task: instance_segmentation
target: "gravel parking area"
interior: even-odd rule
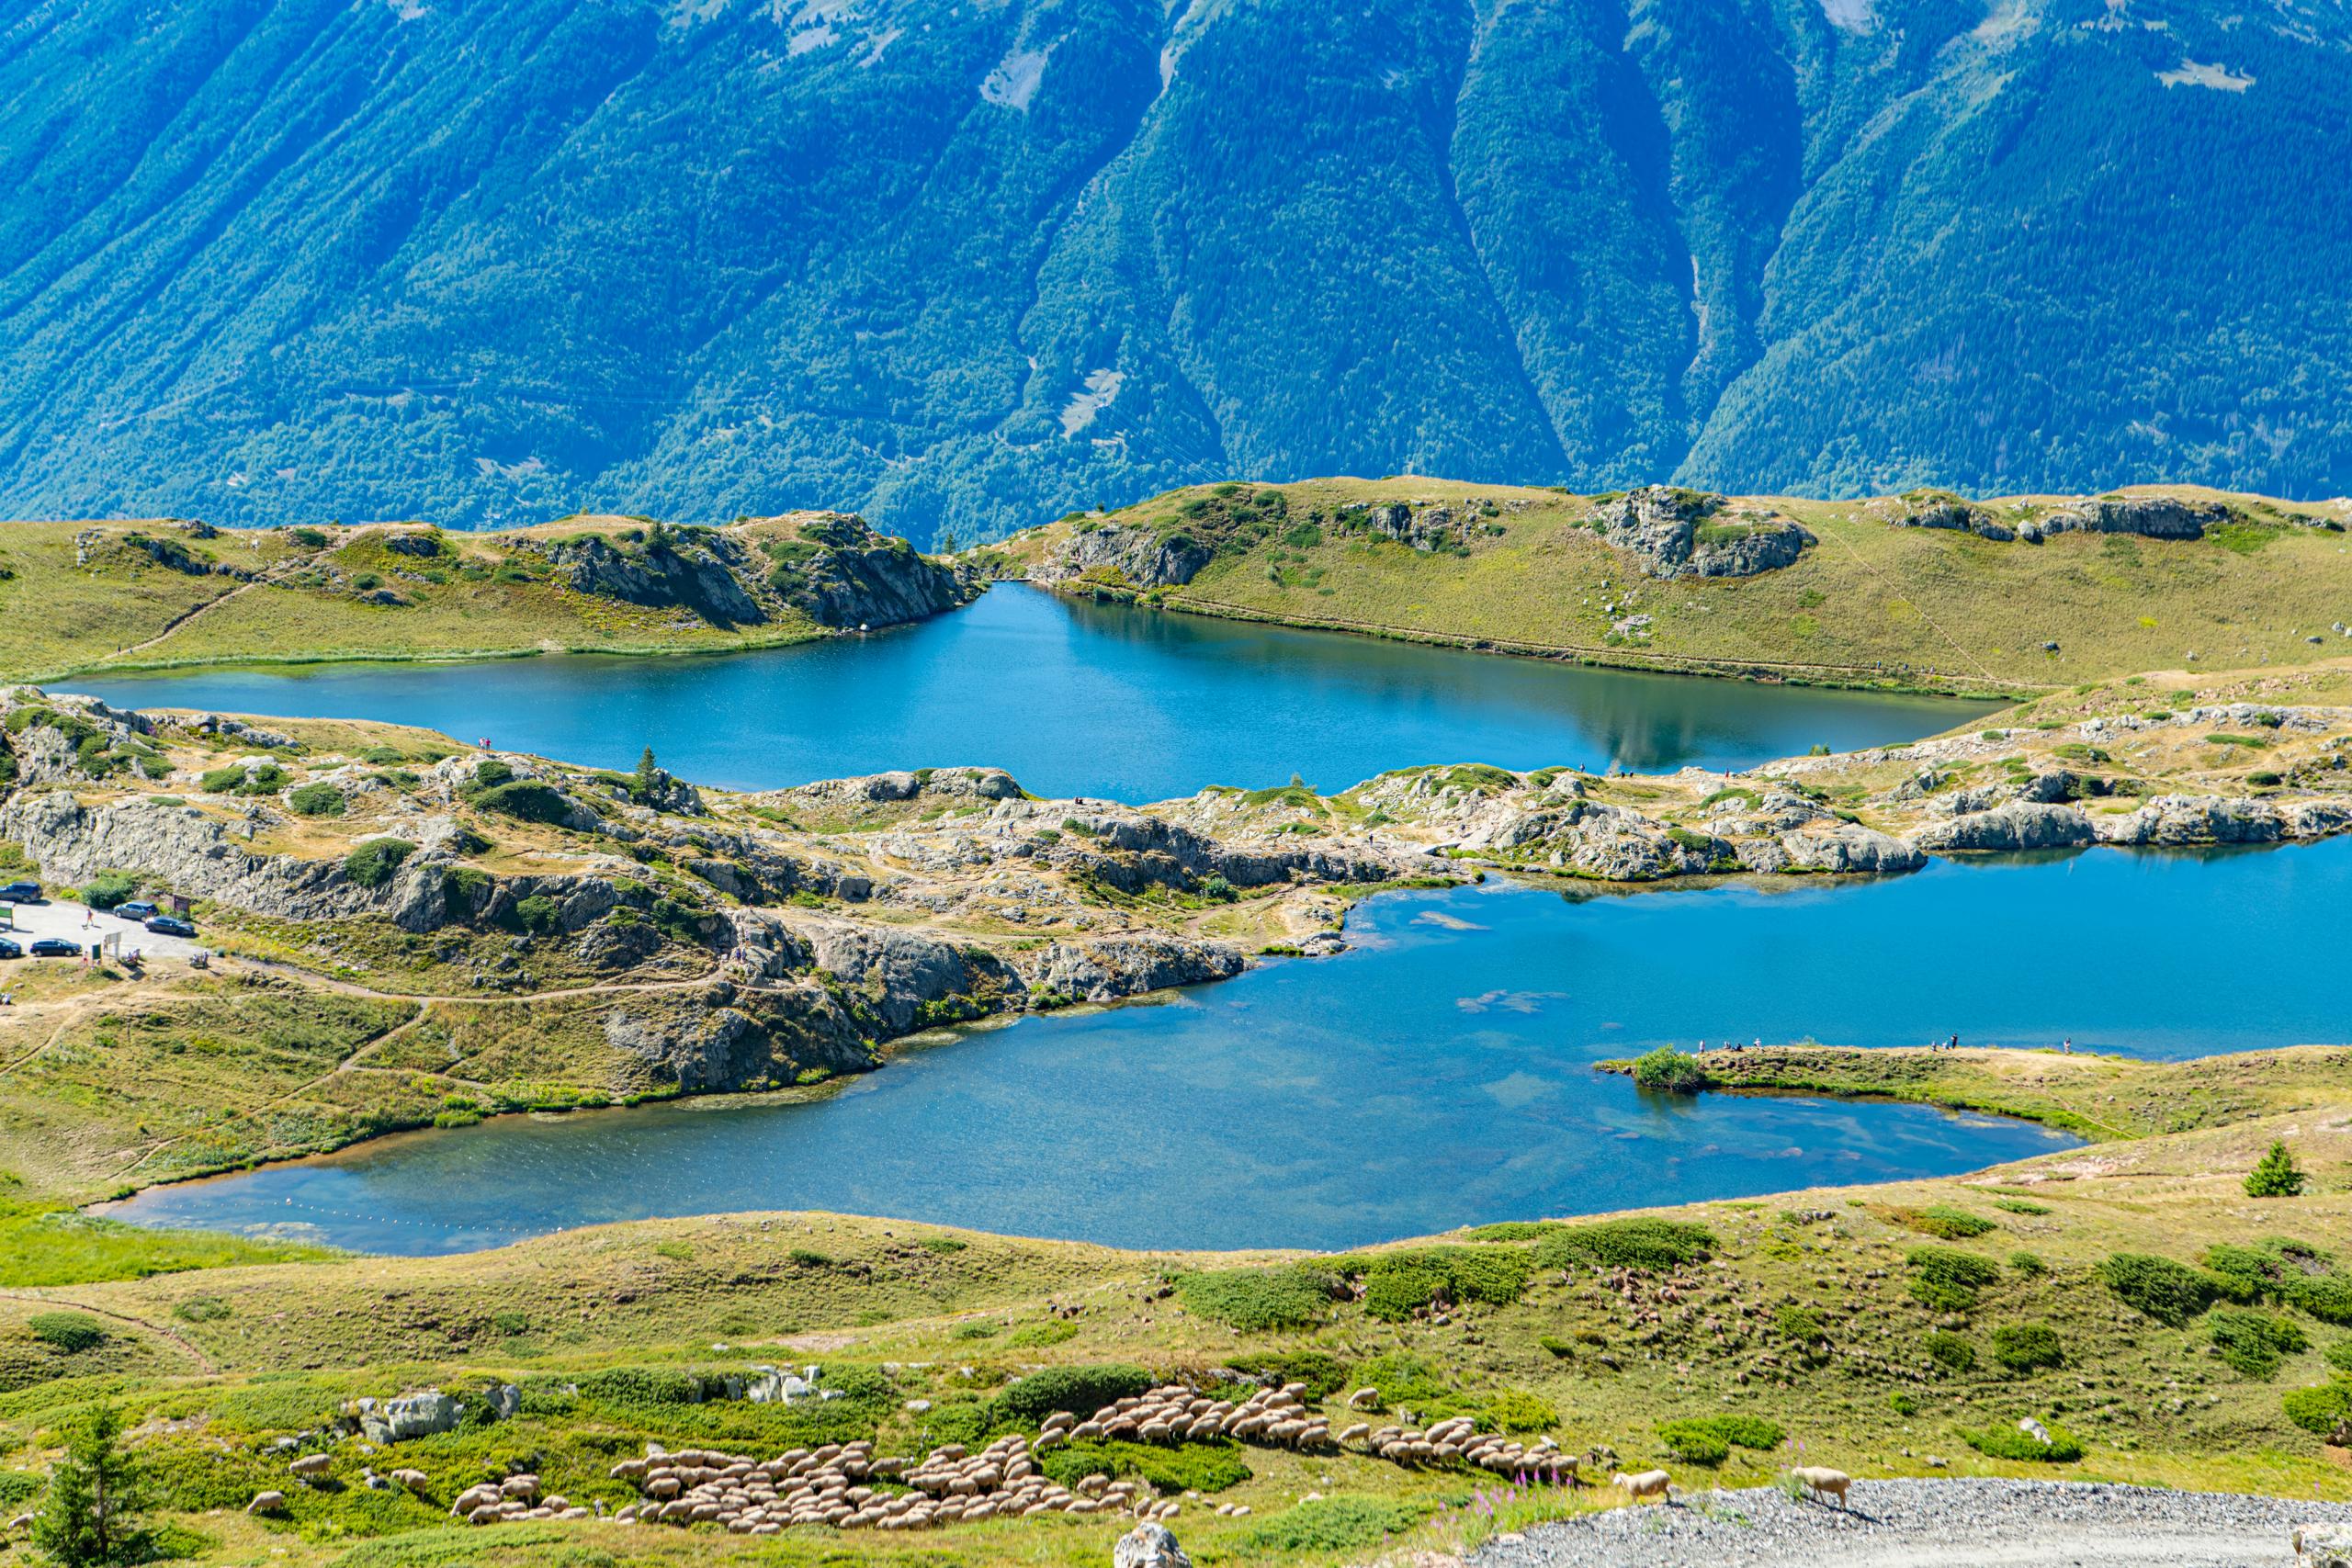
[[[90,911],[80,903],[53,898],[44,904],[14,905],[15,930],[0,932],[27,947],[34,939],[52,936],[85,944],[104,940],[108,933],[118,933],[124,952],[136,948],[145,958],[183,960],[206,947],[200,936],[194,941],[151,933],[138,921],[117,918],[109,913]],[[86,915],[91,923],[85,928],[83,922]]]
[[[1830,1504],[1795,1503],[1771,1489],[1687,1494],[1677,1506],[1638,1505],[1530,1530],[1518,1540],[1494,1541],[1475,1555],[1476,1568],[2032,1568],[2096,1564],[2105,1568],[2285,1568],[2296,1562],[2289,1539],[2299,1523],[2352,1524],[2352,1506],[2089,1483],[1958,1479],[1856,1483],[1849,1514]]]

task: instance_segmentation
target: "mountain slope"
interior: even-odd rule
[[[1934,481],[1982,491],[2085,491],[2154,478],[2310,498],[2352,489],[2352,208],[2325,198],[2352,158],[2352,130],[2327,109],[2352,40],[2341,6],[2274,2],[2223,19],[2168,0],[1487,0],[1454,9],[1382,0],[1340,13],[1305,0],[1032,0],[955,8],[934,0],[235,0],[159,12],[131,0],[59,0],[0,28],[0,511],[1,515],[195,514],[219,523],[424,516],[451,525],[539,521],[586,505],[713,520],[803,506],[857,506],[892,531],[970,537],[1211,477],[1409,470],[1594,489],[1671,477],[1740,492],[1855,493]]]

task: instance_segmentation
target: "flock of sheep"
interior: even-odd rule
[[[1115,1440],[1170,1445],[1220,1438],[1310,1453],[1354,1446],[1399,1466],[1454,1462],[1553,1484],[1577,1484],[1577,1461],[1545,1438],[1530,1446],[1476,1430],[1469,1416],[1440,1421],[1423,1429],[1359,1421],[1338,1432],[1305,1402],[1306,1383],[1260,1390],[1239,1403],[1201,1395],[1182,1384],[1169,1384],[1107,1404],[1084,1420],[1067,1411],[1049,1414],[1035,1441],[1017,1435],[1001,1438],[976,1454],[960,1443],[937,1447],[921,1461],[876,1455],[872,1439],[792,1450],[766,1462],[711,1450],[661,1450],[614,1466],[609,1476],[633,1484],[643,1497],[610,1516],[619,1523],[716,1524],[734,1533],[763,1536],[818,1523],[837,1529],[919,1529],[994,1517],[1110,1514],[1162,1521],[1181,1511],[1177,1500],[1158,1498],[1147,1483],[1092,1473],[1064,1486],[1041,1472],[1038,1456],[1072,1441]],[[452,1502],[451,1516],[476,1524],[604,1517],[604,1506],[577,1506],[561,1495],[543,1495],[537,1475],[519,1474],[468,1488]],[[1810,1495],[1845,1501],[1852,1478],[1836,1470],[1808,1466],[1790,1471],[1791,1481]],[[1610,1482],[1634,1501],[1672,1498],[1669,1472],[1613,1473]],[[313,1453],[288,1466],[298,1481],[316,1484],[329,1466],[328,1455]],[[387,1482],[422,1497],[429,1481],[420,1471],[392,1471]],[[286,1506],[283,1492],[265,1492],[254,1498],[249,1513],[277,1513]],[[1378,1404],[1377,1392],[1364,1388],[1346,1403],[1356,1413]],[[1218,1514],[1247,1514],[1247,1507],[1224,1505]]]
[[[796,1526],[820,1524],[838,1529],[919,1529],[995,1517],[1031,1517],[1055,1511],[1080,1515],[1120,1513],[1154,1520],[1174,1516],[1180,1505],[1157,1500],[1144,1483],[1090,1473],[1070,1488],[1052,1482],[1036,1469],[1035,1451],[1051,1444],[1009,1435],[976,1454],[958,1443],[937,1448],[919,1462],[874,1455],[870,1440],[792,1450],[765,1463],[722,1453],[691,1450],[622,1462],[611,1475],[635,1483],[647,1500],[617,1510],[618,1522],[715,1523],[732,1532],[763,1537]],[[872,1483],[896,1481],[911,1490],[884,1491]]]

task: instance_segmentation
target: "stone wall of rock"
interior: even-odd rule
[[[1664,486],[1645,486],[1598,506],[1593,516],[1608,544],[1632,556],[1645,574],[1658,578],[1751,576],[1795,564],[1815,536],[1792,520],[1771,515],[1754,516],[1726,512],[1724,497]]]
[[[1186,585],[1213,558],[1212,548],[1182,533],[1164,535],[1151,528],[1119,523],[1105,523],[1091,526],[1073,528],[1035,572],[1039,581],[1057,582],[1110,571],[1136,589]]]

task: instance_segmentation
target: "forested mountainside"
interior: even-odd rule
[[[2339,110],[2352,24],[2342,0],[2257,0],[2228,13],[2177,0],[1377,0],[1340,8],[1315,0],[45,0],[0,30],[0,515],[177,514],[224,524],[421,516],[449,525],[534,522],[588,506],[707,521],[805,506],[858,508],[889,531],[968,538],[1208,478],[1413,471],[1600,489],[1665,479],[1744,493],[1869,493],[1934,482],[1975,491],[2087,491],[2156,478],[2311,499],[2352,488],[2352,132]]]

